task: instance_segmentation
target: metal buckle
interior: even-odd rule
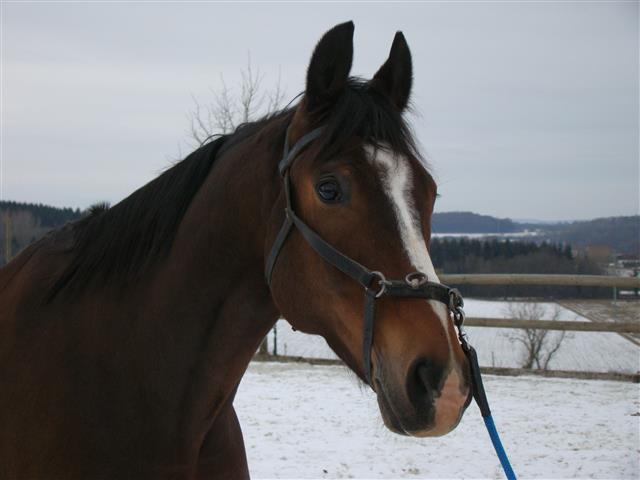
[[[377,281],[380,288],[374,295],[375,298],[379,298],[386,292],[387,286],[389,283],[386,278],[381,272],[377,271],[372,271],[371,273],[374,278],[372,278],[372,282]],[[372,287],[366,287],[365,290],[369,291],[373,291]]]
[[[457,327],[461,327],[464,322],[465,316],[463,308],[464,306],[464,301],[461,295],[457,289],[453,288],[449,290],[449,310],[453,313],[454,319],[454,323]]]
[[[421,272],[418,271],[407,274],[405,278],[405,282],[413,289],[417,289],[428,281],[427,275]]]

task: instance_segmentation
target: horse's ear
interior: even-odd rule
[[[306,105],[310,112],[332,101],[345,88],[352,63],[353,53],[353,39],[354,23],[350,21],[339,25],[326,32],[315,47],[307,72],[307,82],[305,95]]]
[[[407,107],[410,95],[412,82],[412,63],[410,50],[403,34],[398,31],[394,38],[388,58],[375,75],[371,83],[376,88],[388,96],[401,112]]]

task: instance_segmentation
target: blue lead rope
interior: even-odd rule
[[[481,375],[476,352],[474,348],[468,343],[460,328],[461,335],[460,336],[463,350],[469,361],[471,373],[473,396],[480,410],[493,445],[501,464],[505,474],[508,480],[516,480],[516,476],[512,468],[501,441],[493,420],[484,388]]]
[[[499,459],[506,476],[510,480],[515,480],[516,477],[502,444],[493,419],[491,415],[487,417],[483,417],[485,425],[487,429],[497,455]]]

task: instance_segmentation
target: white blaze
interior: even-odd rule
[[[379,171],[383,187],[393,207],[403,248],[414,269],[427,275],[429,281],[439,282],[424,240],[421,223],[414,204],[412,194],[412,176],[411,167],[408,160],[386,148],[375,148],[371,146],[365,146],[365,150],[369,159]],[[447,310],[440,302],[433,300],[428,301],[441,321],[450,347],[448,324],[450,320]]]

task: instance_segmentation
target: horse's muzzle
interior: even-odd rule
[[[409,369],[404,381],[382,373],[376,376],[376,389],[380,410],[386,426],[395,433],[421,437],[440,436],[450,432],[458,425],[466,408],[470,404],[471,395],[469,380],[468,366],[444,367],[426,359],[420,359]]]

